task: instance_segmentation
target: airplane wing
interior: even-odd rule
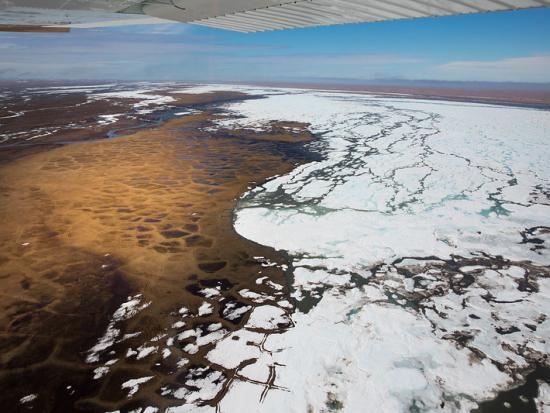
[[[240,32],[257,32],[351,23],[376,22],[389,20],[408,19],[544,7],[550,6],[550,0],[0,0],[0,31],[2,26],[15,27],[94,27],[133,24],[146,24],[168,22],[181,22]]]

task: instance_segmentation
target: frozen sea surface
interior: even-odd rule
[[[294,90],[277,93],[270,89],[263,99],[230,104],[227,109],[241,116],[236,120],[219,122],[225,127],[262,127],[272,120],[305,121],[320,138],[309,148],[320,153],[324,160],[300,166],[288,175],[278,177],[244,195],[236,214],[235,226],[240,235],[289,253],[293,268],[291,280],[298,311],[292,315],[292,328],[267,336],[260,354],[243,352],[241,358],[258,358],[242,372],[245,379],[234,382],[220,405],[221,412],[246,411],[340,411],[470,411],[480,401],[496,397],[497,393],[521,382],[528,370],[545,363],[550,349],[550,289],[548,244],[550,229],[550,111],[475,104],[405,99]],[[273,375],[272,390],[253,383]],[[218,343],[219,348],[230,345],[229,338]]]

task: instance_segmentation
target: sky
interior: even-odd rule
[[[453,81],[538,82],[550,82],[550,8],[505,12],[348,25],[245,34],[182,24],[150,25],[95,29],[75,29],[68,33],[0,33],[0,79],[172,80],[195,81],[332,82],[342,80],[366,81],[374,79],[423,79]]]

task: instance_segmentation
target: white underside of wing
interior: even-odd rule
[[[543,7],[549,6],[550,2],[546,0],[393,0],[386,1],[377,0],[301,0],[279,5],[238,12],[233,14],[203,19],[191,23],[223,29],[245,32],[253,32],[308,27],[353,23],[359,23],[392,20],[442,16]]]
[[[550,6],[550,0],[8,0],[0,0],[0,25],[36,25],[78,27],[91,27],[136,24],[145,24],[175,21],[241,32],[255,32],[330,25],[441,16],[542,7]]]

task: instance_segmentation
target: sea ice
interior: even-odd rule
[[[232,386],[220,405],[221,411],[237,411],[240,399],[248,401],[249,411],[280,411],[282,404],[291,412],[337,408],[347,412],[363,411],[365,405],[376,406],[378,411],[438,410],[445,411],[469,411],[479,401],[491,398],[514,382],[514,372],[528,367],[550,353],[546,316],[550,308],[547,272],[550,261],[546,247],[537,248],[525,241],[538,236],[537,246],[546,242],[545,234],[535,235],[539,228],[548,228],[550,173],[548,137],[550,115],[548,111],[466,103],[444,102],[321,92],[287,91],[267,94],[264,99],[227,104],[226,108],[237,116],[218,121],[222,128],[265,127],[273,120],[298,120],[310,123],[310,130],[321,135],[308,146],[322,157],[249,191],[238,204],[235,226],[238,232],[251,240],[290,252],[294,270],[291,296],[299,300],[315,298],[314,305],[291,315],[292,327],[268,337],[262,345],[272,356],[259,356],[255,348],[238,350],[230,365],[236,366],[248,357],[256,357],[258,366],[277,366],[275,383],[288,391],[273,391],[271,396],[258,397],[258,405],[249,404],[250,384]],[[277,323],[260,314],[265,306],[254,309],[246,326],[257,324],[273,330]],[[221,349],[230,344],[226,338],[217,344]],[[219,347],[208,354],[214,361]]]

